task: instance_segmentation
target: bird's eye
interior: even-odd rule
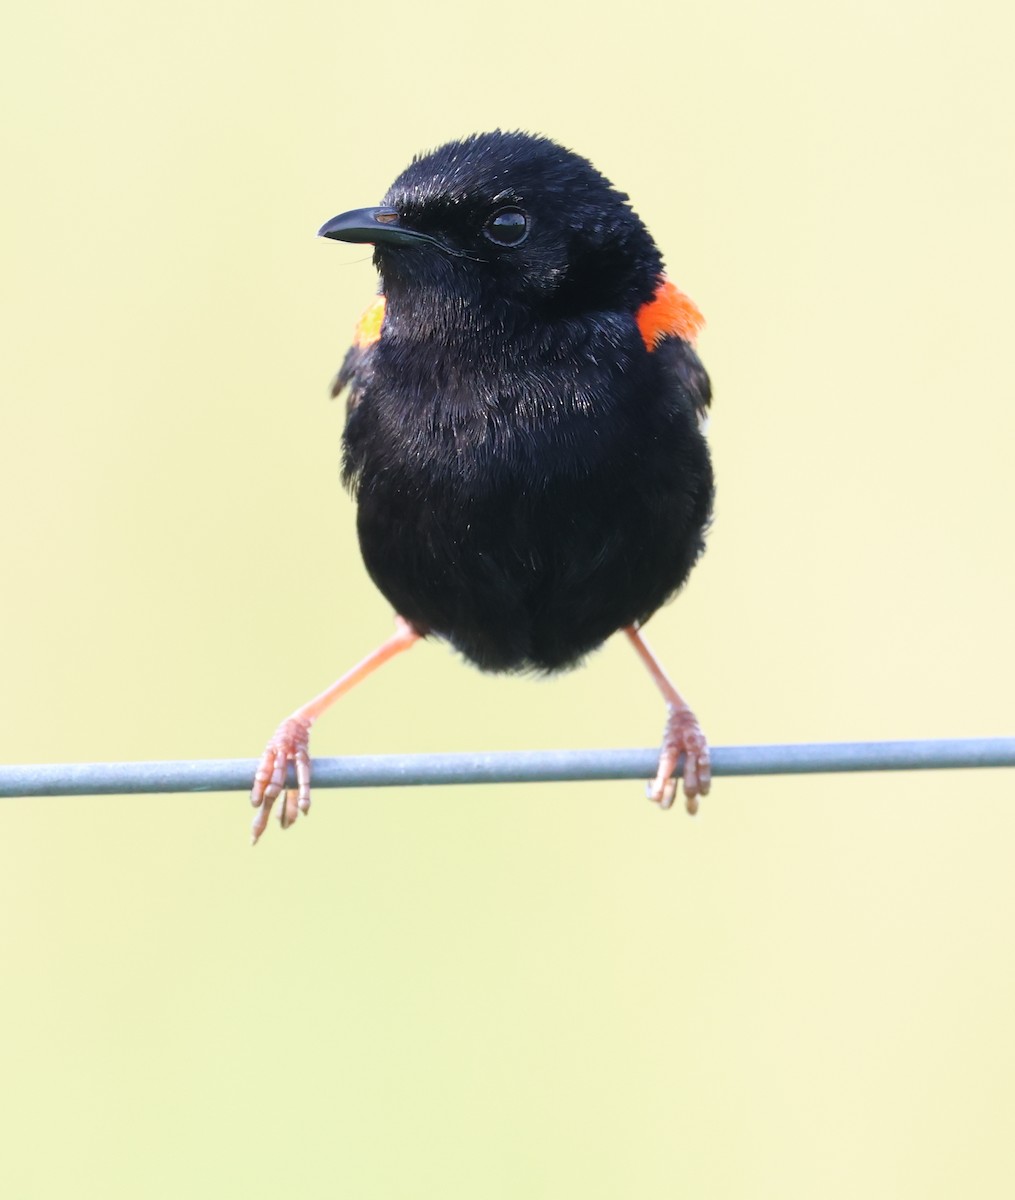
[[[526,237],[528,232],[528,218],[521,209],[514,207],[505,207],[495,212],[487,221],[483,230],[486,237],[497,245],[508,247],[518,246]]]

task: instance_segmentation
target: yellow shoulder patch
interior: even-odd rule
[[[361,316],[356,326],[352,343],[359,348],[366,348],[378,341],[381,335],[381,330],[385,313],[385,299],[384,295],[379,295],[367,308]]]

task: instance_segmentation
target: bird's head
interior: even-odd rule
[[[390,296],[403,294],[411,302],[434,290],[451,303],[513,305],[566,315],[597,310],[633,311],[653,296],[663,271],[659,250],[625,196],[586,160],[547,138],[497,131],[450,142],[415,159],[393,184],[379,207],[354,210],[334,218],[320,229],[321,236],[348,242],[373,243],[384,292]]]

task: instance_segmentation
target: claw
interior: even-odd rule
[[[257,809],[252,824],[251,833],[252,845],[256,843],[266,828],[274,804],[285,788],[289,761],[294,763],[297,782],[296,789],[288,789],[279,811],[279,820],[282,828],[287,828],[294,823],[300,812],[307,814],[311,804],[310,791],[311,765],[308,746],[311,720],[300,717],[291,717],[283,721],[272,737],[258,764],[251,793],[251,803]]]
[[[691,709],[681,707],[671,707],[665,728],[657,775],[648,785],[648,796],[665,809],[671,807],[677,794],[678,781],[674,774],[683,756],[682,774],[686,809],[693,816],[698,810],[698,798],[708,794],[711,782],[710,759],[707,741]]]

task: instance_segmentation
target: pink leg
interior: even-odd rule
[[[676,794],[677,781],[674,776],[680,757],[684,755],[683,776],[687,812],[693,815],[698,809],[698,798],[708,794],[711,782],[709,749],[704,735],[694,714],[679,694],[645,641],[637,627],[629,626],[624,631],[664,697],[668,711],[657,774],[648,786],[648,796],[665,808],[671,807]]]
[[[288,790],[278,817],[282,827],[287,828],[295,821],[299,812],[307,813],[310,806],[310,788],[311,766],[308,746],[310,729],[315,720],[339,698],[389,660],[414,645],[421,635],[402,617],[396,615],[396,631],[390,638],[323,692],[298,709],[282,722],[269,742],[258,765],[251,794],[251,803],[258,810],[253,820],[251,840],[254,845],[266,828],[273,804],[285,787],[289,761],[294,763],[298,788]]]

